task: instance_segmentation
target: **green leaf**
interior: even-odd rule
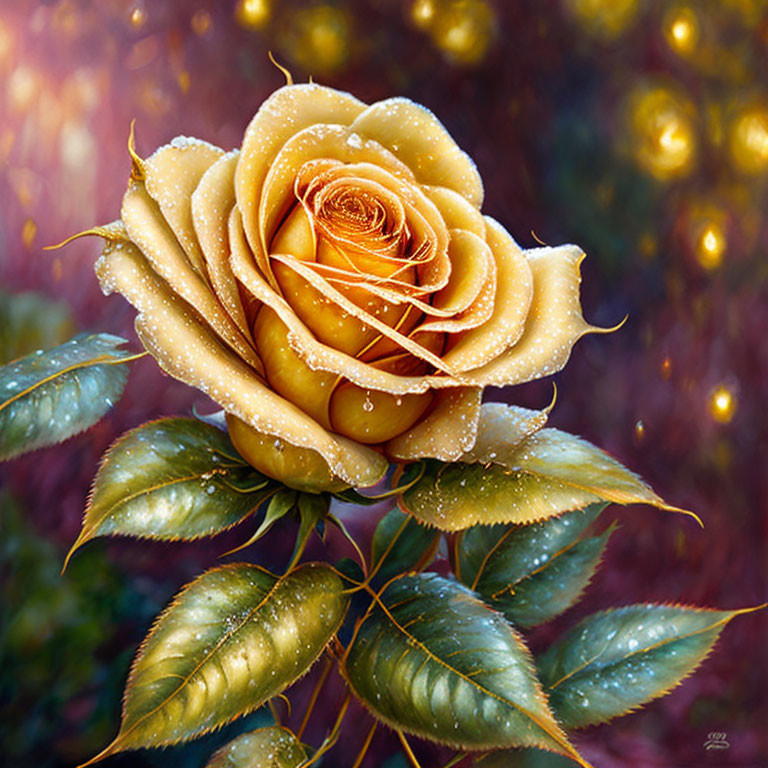
[[[596,537],[583,537],[583,533],[604,508],[606,504],[595,504],[536,524],[504,526],[478,526],[461,533],[456,544],[456,571],[460,580],[483,597],[491,606],[500,611],[516,625],[527,628],[543,623],[558,615],[574,604],[593,575],[612,530]]]
[[[586,766],[550,713],[526,646],[504,618],[484,605],[464,586],[431,573],[402,577],[390,583],[360,624],[343,662],[345,675],[353,691],[377,718],[396,728],[462,750],[480,750],[516,746],[539,746],[566,754]]]
[[[295,507],[296,503],[297,492],[288,488],[280,488],[270,499],[266,509],[264,517],[261,523],[255,532],[247,541],[224,554],[231,555],[253,544],[266,534],[276,522],[287,514]]]
[[[424,476],[401,496],[400,505],[425,522],[446,531],[459,531],[478,524],[530,523],[603,501],[621,504],[644,503],[697,517],[691,513],[668,505],[637,476],[607,454],[579,437],[551,428],[544,428],[512,446],[499,445],[495,463],[451,463],[429,462]]]
[[[289,566],[291,569],[298,561],[302,555],[312,531],[323,522],[329,510],[330,501],[328,496],[310,493],[299,493],[297,505],[300,517],[300,526]]]
[[[82,530],[67,559],[85,542],[97,536],[122,535],[171,540],[190,540],[220,532],[236,524],[249,514],[277,487],[276,483],[261,475],[239,457],[226,433],[195,419],[168,418],[145,424],[123,435],[106,453],[96,477],[84,518]]]
[[[0,290],[0,365],[39,349],[48,349],[62,343],[73,335],[75,328],[69,309],[64,303],[52,301],[49,297],[34,293],[9,294]]]
[[[604,722],[627,713],[667,693],[692,672],[708,654],[725,625],[736,615],[754,610],[718,611],[674,605],[638,604],[600,612],[587,617],[552,645],[539,659],[540,674],[549,694],[551,707],[566,727],[579,727]]]
[[[271,726],[243,734],[219,749],[211,758],[205,768],[296,768],[309,757],[303,746],[290,730],[277,726]]]
[[[305,673],[323,650],[343,620],[348,601],[342,581],[329,566],[317,563],[303,566],[279,578],[261,568],[247,564],[226,565],[206,572],[186,587],[157,620],[136,657],[126,687],[121,728],[115,740],[86,766],[122,750],[173,744],[206,733],[262,705]]]
[[[107,334],[81,335],[47,352],[38,351],[0,367],[0,460],[7,460],[23,453],[60,442],[92,426],[109,410],[122,394],[127,376],[127,369],[121,365],[134,357],[130,352],[118,349],[126,340]]]
[[[373,569],[382,561],[376,576],[379,583],[384,583],[397,574],[425,567],[431,560],[439,543],[440,535],[438,531],[421,524],[413,516],[402,513],[398,508],[390,510],[379,522],[373,536],[371,548],[371,563]]]

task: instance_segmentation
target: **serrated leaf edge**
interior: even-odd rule
[[[89,541],[99,537],[95,532],[100,526],[86,526],[87,516],[92,509],[94,496],[103,471],[113,456],[115,450],[140,431],[163,422],[189,421],[194,424],[200,424],[197,420],[185,417],[161,417],[146,422],[118,436],[110,445],[100,459],[97,470],[88,493],[82,519],[81,530],[65,558],[60,575],[64,574],[72,557],[79,548]],[[122,498],[113,505],[105,517],[117,507],[142,495],[179,483],[204,478],[200,475],[191,475],[159,484],[135,493],[129,497]],[[160,540],[169,542],[184,541],[193,541],[212,534],[200,533],[192,536],[160,537],[142,534],[131,534],[131,538],[142,540]],[[216,533],[224,532],[238,525],[254,513],[264,500],[262,499],[246,514],[239,520],[217,530]],[[238,458],[246,470],[249,466],[242,458]],[[118,533],[109,533],[109,537],[124,535]],[[211,448],[210,453],[220,453]],[[227,455],[231,459],[235,458]]]
[[[608,666],[620,663],[637,654],[646,653],[669,644],[713,630],[718,630],[714,640],[707,650],[689,671],[668,687],[663,689],[642,703],[630,706],[626,710],[610,717],[581,723],[577,725],[567,724],[571,728],[578,729],[600,724],[604,724],[637,711],[651,702],[663,697],[678,687],[702,665],[713,651],[723,629],[736,616],[756,612],[768,607],[768,603],[746,608],[727,611],[679,603],[663,602],[665,603],[649,603],[631,604],[601,611],[591,614],[588,618],[604,615],[623,608],[636,607],[668,607],[694,611],[698,613],[728,613],[729,615],[704,628],[658,642],[650,646],[633,650],[625,656]],[[593,663],[603,651],[552,684],[546,687],[546,691],[551,691]],[[579,622],[573,629],[577,627],[584,622]]]
[[[546,733],[565,750],[565,754],[573,759],[585,768],[592,768],[569,742],[565,733],[559,727],[553,716],[555,730],[548,724],[540,722],[540,718],[519,705],[494,692],[488,690],[437,656],[431,651],[396,620],[379,596],[385,591],[389,583],[400,576],[396,576],[377,594],[373,595],[374,599],[371,606],[378,605],[395,627],[405,635],[410,645],[417,647],[430,658],[483,693],[521,712]],[[357,691],[350,679],[346,667],[346,659],[358,635],[355,631],[355,636],[349,644],[341,661],[339,668],[350,689],[356,697],[375,718],[396,730],[400,730],[422,738],[423,736],[384,716],[374,710]],[[538,683],[539,700],[549,709],[547,694],[540,683],[533,658],[521,636],[507,621],[504,616],[472,595],[471,597],[481,603],[485,608],[505,622],[510,631],[518,642],[524,656],[529,673]],[[451,741],[438,739],[431,735],[428,740],[458,749],[467,749],[466,745]],[[358,626],[358,630],[371,615],[370,607]],[[494,747],[490,745],[486,747],[478,747],[477,751]],[[542,747],[548,751],[556,752],[555,750]]]
[[[80,764],[77,768],[85,768],[121,751],[120,744],[138,725],[156,712],[178,694],[199,668],[211,658],[216,651],[248,622],[256,612],[263,606],[286,579],[301,568],[314,567],[316,563],[307,563],[280,576],[276,576],[267,569],[254,563],[229,563],[211,568],[184,586],[169,604],[154,620],[150,629],[139,647],[131,666],[123,697],[123,708],[121,720],[125,718],[128,693],[135,679],[136,669],[147,645],[168,613],[177,607],[185,594],[203,577],[214,572],[237,569],[242,566],[257,569],[276,579],[275,583],[260,602],[250,610],[242,620],[232,629],[228,630],[174,691],[152,710],[139,718],[124,733],[121,728],[114,740],[103,750],[85,763]],[[306,674],[329,645],[344,620],[347,610],[345,609],[336,628],[304,670],[291,680],[285,683],[283,690],[289,687]],[[258,708],[262,702],[245,709],[236,715],[215,725],[196,732],[192,738],[196,738],[215,731]],[[186,740],[183,736],[166,740],[152,746],[162,747],[171,746]]]

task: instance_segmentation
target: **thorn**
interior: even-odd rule
[[[278,63],[275,59],[271,51],[268,51],[268,57],[271,62],[276,68],[282,72],[286,79],[286,85],[290,86],[294,84],[293,78],[289,70],[283,66]]]

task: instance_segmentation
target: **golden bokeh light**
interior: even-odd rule
[[[699,23],[698,18],[692,8],[685,6],[679,6],[674,8],[666,15],[664,23],[664,36],[670,48],[678,54],[682,56],[690,55],[696,48],[699,37]]]
[[[480,62],[485,56],[492,40],[496,21],[493,11],[485,0],[458,0],[451,3],[435,17],[431,31],[435,44],[452,60],[462,64],[474,64]]]
[[[627,30],[637,15],[638,7],[638,0],[564,0],[565,9],[580,25],[586,31],[596,37],[606,40],[614,40]]]
[[[270,18],[271,14],[271,8],[268,0],[240,0],[236,9],[236,19],[243,27],[258,29],[266,25]]]
[[[696,244],[696,256],[699,263],[705,270],[710,271],[714,270],[721,266],[725,252],[727,243],[725,233],[722,226],[716,222],[709,222],[703,228]]]
[[[7,92],[11,109],[16,112],[24,113],[30,110],[39,98],[41,86],[39,75],[28,67],[22,65],[13,70],[7,82]]]
[[[724,384],[720,384],[713,389],[710,393],[708,401],[708,409],[710,414],[715,421],[719,423],[729,423],[733,418],[737,407],[737,403],[735,395],[731,389]]]
[[[340,8],[330,4],[307,7],[292,15],[284,46],[291,59],[310,73],[320,75],[333,73],[342,67],[348,60],[351,40],[351,24],[347,13]]]
[[[649,174],[660,180],[668,180],[684,176],[691,170],[697,154],[697,138],[691,117],[692,109],[685,101],[666,88],[641,86],[629,98],[629,145],[638,165]]]
[[[435,0],[414,0],[410,10],[410,16],[413,23],[418,27],[424,29],[430,26],[435,17],[436,9]]]
[[[669,356],[665,356],[661,363],[660,370],[661,377],[666,381],[670,379],[672,371],[672,361]]]
[[[729,141],[731,156],[736,167],[741,171],[752,174],[762,173],[768,170],[768,109],[761,107],[753,107],[741,112],[733,122],[730,132]]]
[[[145,25],[147,18],[147,14],[143,7],[139,6],[132,7],[130,14],[130,21],[133,27],[139,29]]]
[[[190,26],[192,30],[196,35],[201,36],[207,32],[211,26],[212,20],[210,12],[204,9],[200,9],[194,13],[190,21]]]

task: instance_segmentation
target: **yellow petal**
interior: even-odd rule
[[[538,411],[501,403],[484,403],[481,408],[476,442],[473,447],[459,459],[464,462],[496,463],[515,468],[512,458],[518,445],[545,426],[549,413],[548,409]]]
[[[272,239],[269,252],[289,254],[295,258],[304,261],[314,261],[316,257],[317,245],[317,240],[312,220],[303,206],[297,203]]]
[[[317,124],[295,133],[279,150],[263,181],[262,191],[258,206],[258,223],[262,246],[254,251],[256,262],[264,274],[269,277],[269,266],[266,260],[269,244],[280,222],[296,201],[294,183],[303,165],[308,162],[319,159],[332,159],[347,163],[365,162],[381,166],[389,171],[406,179],[413,178],[408,168],[398,161],[393,154],[374,141],[362,139],[343,125],[333,125]],[[238,202],[240,197],[238,186]]]
[[[328,413],[329,401],[338,377],[337,375],[313,370],[293,351],[288,342],[288,330],[273,310],[263,305],[254,323],[254,335],[258,349],[270,386],[281,395],[295,404],[319,423],[327,429],[331,429]]]
[[[389,149],[413,171],[418,181],[422,184],[447,187],[458,192],[477,208],[481,207],[483,199],[482,181],[473,160],[459,148],[441,123],[429,110],[405,98],[394,98],[372,104],[352,122],[352,129],[364,136],[375,140]]]
[[[333,475],[328,464],[318,452],[308,448],[297,447],[271,435],[261,433],[231,414],[225,414],[229,435],[239,454],[261,473],[280,481],[285,485],[297,490],[317,493],[325,491],[337,492],[349,486]]]
[[[228,228],[228,218],[234,203],[234,175],[239,152],[235,150],[222,156],[206,171],[192,195],[192,212],[194,228],[202,250],[211,284],[220,301],[247,340],[252,341],[251,334],[238,287],[229,263]]]
[[[375,485],[387,469],[387,462],[376,452],[330,433],[301,410],[266,386],[255,372],[223,345],[201,320],[199,316],[156,275],[141,253],[130,244],[107,242],[95,269],[105,293],[119,291],[138,311],[136,329],[143,344],[168,374],[204,392],[225,409],[260,432],[280,438],[295,446],[314,449],[327,461],[334,475],[354,487]]]
[[[502,226],[489,217],[486,217],[487,230],[486,241],[490,248],[496,264],[496,288],[493,311],[489,320],[480,326],[469,331],[444,355],[445,361],[457,371],[464,371],[481,366],[497,357],[518,340],[527,326],[526,321],[533,294],[533,280],[530,267],[524,253]]]
[[[350,288],[343,288],[346,301],[359,308],[357,313],[351,313],[318,289],[293,267],[297,260],[278,254],[273,254],[274,272],[283,295],[290,306],[320,342],[353,356],[381,334],[366,320],[372,316],[370,310],[379,314],[384,322],[395,324],[403,309],[392,305],[387,306],[381,301],[359,290],[368,300],[367,304],[360,302],[361,306],[349,297]]]
[[[223,309],[207,284],[191,267],[184,252],[163,217],[154,201],[140,182],[132,182],[123,199],[121,217],[132,240],[141,250],[154,269],[181,298],[185,299],[201,315],[214,331],[234,349],[254,368],[259,369],[260,363],[250,344]]]
[[[382,392],[365,389],[349,383],[338,386],[331,397],[330,408],[330,419],[334,430],[358,442],[366,444],[380,444],[410,428],[428,408],[433,398],[432,393],[401,395],[397,396]]]
[[[444,461],[455,461],[471,449],[477,436],[482,396],[482,388],[456,388],[437,392],[431,412],[410,430],[389,441],[386,446],[387,454],[400,460],[414,460],[424,458],[434,458]]]
[[[431,387],[448,387],[461,385],[463,380],[446,376],[401,376],[376,368],[338,350],[318,342],[286,301],[272,289],[255,266],[242,229],[239,209],[235,207],[230,218],[230,242],[232,250],[231,264],[236,277],[255,298],[274,309],[289,331],[289,344],[311,368],[340,374],[359,386],[399,395],[424,392]]]
[[[259,205],[265,180],[279,150],[293,135],[307,127],[320,123],[349,125],[367,106],[349,94],[314,84],[288,85],[274,92],[262,105],[247,128],[243,141],[235,180],[237,203],[242,212],[247,241],[256,256],[258,264],[265,270],[269,244],[262,238],[258,225]]]
[[[203,257],[194,228],[191,201],[192,195],[205,172],[224,154],[223,150],[199,139],[180,136],[173,139],[171,143],[156,150],[150,157],[143,161],[144,181],[147,191],[157,203],[163,215],[197,272],[203,277],[207,276]]]
[[[447,286],[433,295],[433,303],[435,307],[453,313],[457,313],[467,309],[476,299],[484,286],[495,272],[495,264],[491,250],[484,240],[465,230],[451,230],[449,253],[451,264],[451,275]]]
[[[579,297],[580,275],[579,265],[585,255],[580,248],[572,245],[556,246],[525,251],[533,277],[533,298],[523,334],[514,346],[488,364],[465,375],[478,386],[502,386],[522,383],[555,373],[565,365],[575,342],[585,334],[609,331],[589,325],[583,318]]]
[[[365,312],[353,302],[348,299],[338,290],[332,286],[306,264],[290,257],[275,253],[272,258],[289,267],[306,280],[317,292],[330,301],[341,310],[356,318],[376,332],[394,341],[404,350],[432,365],[438,370],[452,373],[439,357],[410,338],[401,334],[386,323],[371,314]]]
[[[468,231],[484,239],[486,230],[484,218],[480,211],[467,201],[467,199],[458,193],[446,187],[434,186],[423,186],[422,191],[434,204],[439,211],[448,229],[459,229]]]

